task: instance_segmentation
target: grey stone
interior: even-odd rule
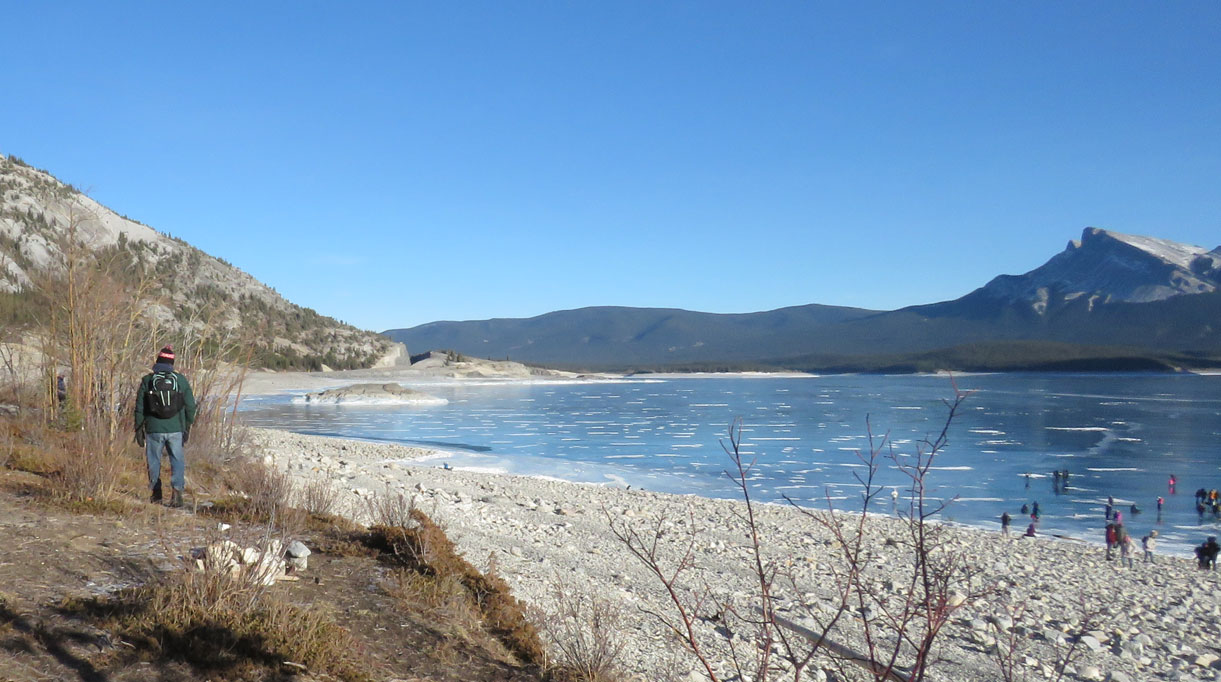
[[[297,540],[293,540],[288,546],[286,552],[289,557],[296,558],[302,558],[310,556],[312,552],[308,548],[305,544]]]

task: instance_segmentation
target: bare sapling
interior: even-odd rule
[[[545,615],[538,614],[534,619],[545,642],[553,653],[553,668],[563,671],[566,682],[614,682],[623,678],[620,668],[626,641],[623,635],[623,620],[621,612],[610,600],[589,592],[557,575],[554,579]]]
[[[149,351],[143,341],[160,327],[157,317],[146,314],[156,300],[152,277],[126,272],[118,251],[92,249],[83,236],[87,223],[96,217],[74,210],[67,217],[67,228],[55,253],[58,259],[32,275],[37,314],[35,330],[41,344],[41,373],[39,407],[47,422],[57,424],[78,435],[79,445],[60,460],[56,491],[78,501],[113,498],[131,464],[121,456],[131,440],[131,415],[128,407],[136,394],[132,377]]]
[[[956,389],[939,432],[918,442],[913,453],[899,454],[887,434],[876,437],[868,420],[869,452],[857,452],[863,466],[854,474],[862,487],[861,511],[849,514],[835,509],[828,491],[823,511],[791,505],[821,531],[830,550],[814,575],[766,552],[771,543],[762,528],[751,489],[756,462],[742,451],[742,424],[736,419],[723,446],[732,464],[726,472],[743,501],[734,508],[732,529],[744,533],[744,554],[751,585],[748,597],[733,599],[731,587],[710,583],[700,564],[701,533],[691,513],[685,533],[676,541],[667,536],[673,520],[657,518],[649,528],[638,528],[605,514],[613,534],[662,586],[668,605],[641,607],[683,643],[708,681],[750,679],[759,682],[786,679],[798,682],[817,665],[851,679],[863,674],[876,681],[922,682],[938,660],[936,642],[955,612],[982,596],[975,568],[944,538],[944,528],[935,522],[949,501],[934,499],[929,474],[938,455],[946,448],[950,426],[967,394]],[[910,484],[910,498],[899,516],[896,538],[879,539],[888,529],[869,517],[870,506],[884,492],[877,476],[885,463],[901,473]]]
[[[933,497],[929,472],[949,441],[949,428],[967,395],[956,388],[954,400],[945,402],[949,412],[937,436],[918,441],[912,454],[906,455],[896,451],[887,433],[877,440],[869,427],[870,453],[865,463],[869,479],[863,480],[867,506],[862,510],[862,524],[869,504],[881,491],[874,478],[882,460],[889,461],[909,481],[910,493],[906,510],[900,509],[903,537],[897,541],[904,562],[887,571],[851,570],[849,581],[865,651],[877,680],[889,679],[892,672],[903,672],[914,682],[925,680],[928,671],[937,661],[935,647],[936,639],[955,612],[984,593],[975,579],[979,572],[962,552],[954,551],[944,537],[946,527],[934,522],[950,502]],[[843,557],[849,564],[860,563],[864,547],[857,547]],[[830,515],[814,516],[826,526],[838,526]],[[842,538],[857,543],[863,543],[864,532],[853,538]]]

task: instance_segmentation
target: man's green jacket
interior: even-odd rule
[[[165,433],[184,432],[188,430],[195,419],[197,406],[189,383],[183,375],[177,372],[173,373],[184,395],[184,407],[173,417],[166,419],[159,418],[152,414],[146,413],[146,402],[154,374],[150,373],[143,377],[135,401],[135,428],[138,432],[143,429],[147,433]]]

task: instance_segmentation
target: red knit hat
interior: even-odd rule
[[[157,356],[156,363],[163,364],[174,365],[175,356],[171,345],[168,344],[160,350]]]

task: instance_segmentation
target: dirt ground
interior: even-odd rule
[[[154,661],[135,654],[132,646],[85,619],[60,608],[66,598],[103,596],[122,588],[140,585],[164,571],[182,570],[191,548],[202,546],[216,534],[217,519],[151,504],[120,517],[75,514],[48,504],[38,496],[20,492],[25,474],[0,470],[0,681],[80,680],[90,682],[212,681],[230,679],[289,680],[333,679],[288,666],[278,669],[264,667],[258,672],[193,668],[172,651]],[[327,545],[326,539],[309,533],[297,537],[315,552],[299,581],[278,584],[287,601],[312,609],[326,609],[358,642],[370,679],[391,681],[542,682],[540,672],[512,665],[498,653],[473,643],[471,638],[453,636],[453,626],[441,626],[427,614],[410,612],[384,590],[388,568],[373,557],[330,555],[318,549]]]

